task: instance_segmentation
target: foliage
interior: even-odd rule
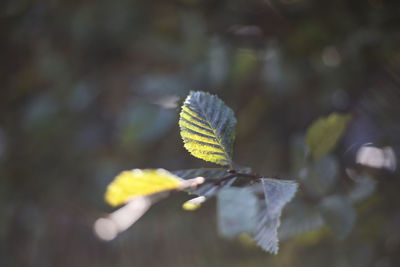
[[[291,200],[297,191],[297,183],[293,181],[288,181],[265,178],[250,173],[250,168],[238,169],[233,169],[232,152],[234,137],[234,127],[236,120],[231,109],[224,104],[218,97],[204,92],[191,92],[183,104],[179,122],[182,138],[185,144],[185,148],[193,155],[204,160],[232,168],[208,169],[196,169],[171,172],[163,170],[140,170],[122,171],[108,187],[105,198],[110,205],[115,206],[128,202],[129,206],[135,205],[138,196],[150,199],[162,192],[200,187],[189,192],[199,196],[183,203],[182,207],[186,210],[197,210],[200,205],[211,197],[216,195],[218,200],[218,223],[220,235],[232,238],[244,233],[252,234],[256,242],[267,252],[278,253],[278,237],[277,230],[280,224],[280,217],[285,204]],[[111,231],[109,225],[118,225],[115,215],[111,215],[106,223],[105,219],[98,219],[95,229],[99,237],[109,241],[123,230]],[[260,201],[253,186],[247,187],[238,187],[234,185],[237,178],[247,178],[246,185],[250,182],[261,182],[263,187],[263,193]],[[130,225],[136,221],[143,213],[143,209],[139,209],[139,213],[133,212],[134,220],[130,220]],[[142,201],[138,203],[142,205]]]
[[[123,1],[47,1],[1,0],[1,48],[0,133],[0,262],[0,266],[138,266],[193,267],[292,266],[304,267],[333,266],[380,266],[391,267],[400,266],[399,242],[400,238],[400,181],[399,177],[400,133],[399,121],[400,19],[398,1],[285,1]],[[93,234],[93,221],[113,209],[101,200],[108,183],[122,170],[157,167],[176,169],[203,166],[197,158],[187,155],[179,137],[179,105],[189,93],[189,88],[204,88],[217,95],[234,110],[237,120],[233,160],[252,167],[253,172],[296,179],[300,186],[295,198],[283,208],[279,230],[279,254],[275,256],[265,253],[243,236],[228,242],[216,236],[215,198],[211,196],[195,213],[182,212],[179,204],[197,196],[179,192],[154,205],[131,229],[111,242],[100,242]],[[351,115],[351,119],[335,148],[315,161],[305,143],[306,129],[318,118],[329,116],[331,112]],[[356,215],[351,231],[341,240],[333,229],[322,203],[330,195],[347,199],[330,203],[349,203]],[[246,179],[236,178],[234,186],[244,185]],[[186,189],[189,193],[213,185],[207,183],[196,189]],[[137,203],[144,199],[153,200],[150,196],[137,197]],[[263,196],[262,187],[258,185],[256,195]],[[160,192],[155,201],[168,193]],[[206,168],[213,167],[211,163],[203,162]]]
[[[285,206],[295,195],[299,184],[295,181],[266,178],[251,172],[250,168],[234,168],[235,164],[232,160],[232,150],[236,120],[231,109],[224,104],[217,96],[198,91],[190,93],[184,102],[180,115],[179,124],[185,148],[195,157],[224,166],[224,168],[205,168],[181,170],[170,172],[162,169],[154,170],[150,169],[144,170],[136,169],[120,173],[108,187],[105,196],[106,201],[113,206],[128,204],[106,217],[96,221],[95,230],[99,237],[105,240],[111,240],[138,220],[152,205],[172,192],[184,190],[198,196],[183,203],[182,208],[189,211],[197,210],[206,201],[215,196],[217,200],[218,227],[220,235],[231,239],[245,234],[253,238],[256,244],[266,251],[277,254],[279,246],[279,235],[278,230],[281,224],[281,215]],[[344,132],[351,116],[334,113],[327,117],[318,119],[308,129],[305,141],[314,159],[300,173],[303,192],[318,202],[309,214],[303,205],[297,206],[297,214],[302,208],[307,217],[299,221],[297,215],[288,219],[282,235],[288,237],[296,233],[313,230],[321,227],[325,224],[330,227],[337,238],[344,239],[352,230],[356,217],[353,202],[359,200],[373,192],[373,188],[360,179],[360,186],[347,194],[329,194],[335,186],[338,169],[338,164],[335,159],[327,154],[333,149]],[[305,145],[298,148],[304,150],[303,154],[307,153]],[[287,229],[289,225],[300,230]]]
[[[106,202],[113,206],[117,206],[128,202],[132,197],[139,196],[144,196],[166,191],[177,189],[186,189],[191,184],[162,169],[154,170],[149,169],[145,170],[135,169],[130,171],[124,171],[118,175],[108,187],[105,196]]]
[[[180,115],[179,125],[181,129],[181,135],[185,144],[185,148],[194,156],[207,161],[222,165],[232,165],[232,155],[233,143],[235,135],[234,128],[236,121],[232,110],[228,107],[217,97],[203,92],[191,92],[186,99],[183,106]]]
[[[333,113],[328,116],[317,120],[311,125],[307,131],[306,142],[309,149],[314,159],[318,159],[332,150],[344,132],[348,123],[350,120],[350,115],[344,115]]]
[[[262,178],[262,184],[266,202],[261,204],[261,211],[258,215],[259,220],[254,239],[264,250],[269,251],[276,254],[278,251],[278,229],[280,225],[280,219],[284,206],[290,201],[291,201],[295,194],[298,186],[296,182],[292,181],[286,181],[267,178]]]

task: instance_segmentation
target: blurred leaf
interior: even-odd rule
[[[327,117],[321,118],[317,120],[308,128],[306,136],[306,143],[312,155],[315,160],[328,153],[333,149],[345,130],[347,125],[351,118],[351,115],[342,115],[337,113],[333,113]]]
[[[280,225],[280,217],[284,207],[294,196],[297,190],[298,186],[297,182],[286,180],[279,180],[267,178],[262,178],[262,184],[264,189],[265,203],[261,205],[258,224],[255,232],[254,239],[258,245],[264,249],[265,251],[277,254],[278,250],[278,234],[277,230]]]
[[[267,207],[268,214],[272,215],[277,214],[281,214],[282,210],[287,203],[291,201],[297,191],[298,186],[297,182],[290,180],[280,180],[268,178],[262,178],[262,182],[264,190],[265,200]]]
[[[193,198],[183,203],[182,208],[185,210],[192,211],[198,209],[201,205],[202,203],[206,201],[206,197],[202,196],[198,196],[200,197]]]
[[[46,95],[42,95],[34,98],[30,101],[26,107],[23,120],[24,125],[28,128],[33,128],[38,127],[39,129],[42,127],[48,127],[51,123],[52,120],[55,116],[58,110],[57,102],[52,98]]]
[[[376,188],[376,181],[371,178],[370,176],[366,175],[359,177],[355,180],[355,185],[353,189],[349,194],[348,197],[353,201],[360,201],[366,198],[372,194],[373,194]]]
[[[217,197],[218,200],[217,205],[218,227],[220,234],[225,237],[232,238],[244,232],[252,233],[257,223],[258,203],[257,197],[254,194],[249,188],[245,188],[229,187],[230,188],[225,188],[220,191]]]
[[[305,203],[298,199],[289,203],[286,207],[286,216],[283,217],[281,225],[279,229],[279,235],[278,235],[280,239],[287,239],[295,236],[299,234],[307,233],[307,232],[315,230],[323,226],[324,222],[318,210],[312,206]]]
[[[145,104],[136,104],[136,105],[127,107],[127,109],[120,119],[118,123],[120,125],[119,134],[120,143],[123,148],[130,150],[134,147],[138,147],[155,141],[162,138],[175,122],[176,116],[173,111],[163,109],[155,105]]]
[[[175,189],[182,189],[188,187],[188,181],[183,180],[169,172],[163,169],[147,169],[143,170],[135,169],[134,170],[121,172],[108,187],[105,196],[105,201],[114,207],[127,202],[133,197],[138,196],[144,196]]]
[[[338,172],[338,163],[334,157],[328,155],[320,158],[309,167],[305,169],[306,176],[303,182],[304,186],[307,190],[307,192],[317,196],[322,196],[326,195],[329,191],[335,184]]]
[[[184,142],[185,147],[192,155],[201,159],[225,166],[231,164],[232,150],[235,133],[234,128],[236,121],[232,110],[228,107],[216,96],[203,92],[191,92],[186,99],[181,111],[179,123],[181,131],[181,135]]]
[[[356,213],[353,207],[351,200],[345,196],[335,195],[323,199],[319,207],[322,215],[325,222],[331,229],[337,238],[344,239],[350,232],[353,227],[356,217]]]
[[[304,139],[305,139],[303,135],[295,135],[291,137],[290,142],[290,158],[292,173],[296,175],[303,169],[306,164],[307,146]]]
[[[266,215],[261,218],[256,229],[256,233],[254,236],[254,241],[264,250],[273,254],[277,254],[279,248],[279,244],[278,233],[277,231],[280,225],[280,221],[279,216],[270,216]]]
[[[256,244],[253,239],[249,234],[245,233],[241,233],[237,238],[238,241],[243,245],[249,247],[256,247]]]
[[[219,37],[214,37],[211,41],[208,50],[209,74],[212,85],[217,88],[222,86],[223,82],[227,80],[229,67],[228,54],[228,47],[225,42],[223,42]]]
[[[257,65],[257,61],[258,55],[257,57],[256,51],[249,49],[239,49],[236,53],[234,59],[233,58],[232,72],[232,76],[235,82],[238,83],[242,82],[246,77],[250,73],[254,70]]]

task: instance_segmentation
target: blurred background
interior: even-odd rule
[[[400,4],[382,0],[355,1],[281,0],[189,0],[159,1],[123,0],[115,1],[52,1],[2,0],[0,6],[0,266],[254,266],[363,266],[383,267],[400,266],[400,184],[397,158],[400,151]],[[96,218],[112,211],[102,200],[106,186],[118,172],[125,169],[162,167],[171,170],[212,166],[191,156],[184,148],[179,134],[178,117],[182,102],[190,90],[201,90],[216,94],[234,110],[238,120],[234,156],[236,162],[266,176],[303,180],[309,193],[299,192],[299,198],[310,193],[313,201],[296,201],[284,211],[280,250],[277,256],[266,253],[245,239],[227,240],[218,237],[214,199],[195,212],[182,211],[181,203],[189,197],[181,192],[157,204],[131,228],[113,241],[104,243],[93,235],[92,225]],[[350,113],[352,117],[344,136],[333,152],[311,166],[306,161],[302,149],[307,128],[317,119],[332,112]],[[334,205],[343,218],[333,222],[311,214],[324,198],[347,193],[354,202],[348,207],[331,198],[322,205]],[[378,153],[363,161],[358,157],[364,147],[374,147]]]

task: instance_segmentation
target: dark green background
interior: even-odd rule
[[[352,233],[344,240],[338,240],[327,228],[283,241],[278,256],[270,255],[255,247],[218,238],[216,228],[215,201],[211,201],[195,213],[183,212],[179,206],[188,196],[178,194],[156,205],[135,225],[115,241],[104,243],[94,237],[91,226],[96,218],[112,210],[102,201],[106,186],[118,172],[125,169],[161,167],[173,170],[211,165],[194,158],[183,148],[178,127],[179,106],[190,90],[203,90],[216,94],[235,111],[238,122],[234,155],[235,161],[269,177],[297,178],[291,158],[293,140],[298,136],[302,137],[313,120],[334,111],[349,112],[354,116],[345,135],[333,154],[340,163],[339,186],[345,189],[350,182],[343,169],[355,166],[354,155],[360,145],[370,142],[379,147],[390,145],[399,156],[400,58],[400,6],[392,1],[245,0],[107,1],[54,1],[5,0],[0,3],[0,264],[6,266],[282,266],[359,266],[388,267],[400,265],[400,221],[399,172],[365,169],[377,182],[376,192],[356,207],[358,217]]]

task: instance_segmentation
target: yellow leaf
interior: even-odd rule
[[[188,181],[185,181],[163,169],[147,169],[143,170],[137,169],[121,172],[108,187],[105,196],[106,202],[113,206],[117,206],[128,202],[132,197],[149,195],[168,190],[178,189],[184,185]]]
[[[202,203],[206,201],[206,197],[202,196],[200,196],[195,198],[194,198],[187,201],[183,203],[182,208],[185,210],[192,211],[198,209],[201,205]]]
[[[327,117],[320,118],[311,125],[307,131],[306,139],[306,143],[312,155],[315,160],[328,153],[336,146],[336,144],[344,132],[349,121],[350,121],[351,117],[350,115],[342,115],[337,113],[333,113]]]

